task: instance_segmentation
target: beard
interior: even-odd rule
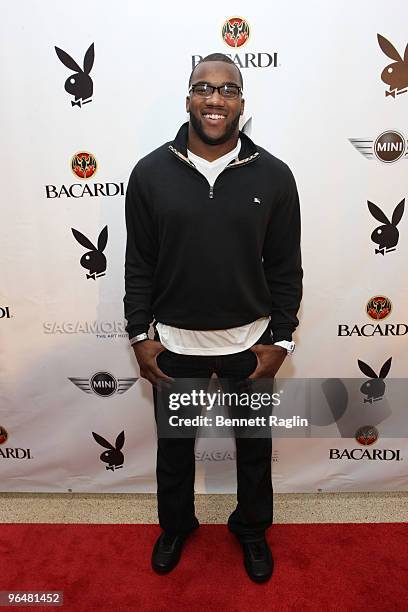
[[[194,130],[203,142],[208,145],[217,145],[222,144],[226,142],[233,137],[239,125],[240,113],[232,120],[230,124],[226,126],[226,129],[223,135],[217,138],[212,138],[207,135],[203,129],[202,124],[202,120],[197,115],[190,111],[190,122]]]

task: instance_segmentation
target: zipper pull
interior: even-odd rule
[[[209,198],[212,199],[213,199],[214,195],[214,191],[213,186],[210,186],[209,193]]]

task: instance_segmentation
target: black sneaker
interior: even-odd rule
[[[272,554],[268,545],[265,539],[248,542],[241,542],[244,554],[244,562],[245,568],[250,578],[255,582],[259,583],[266,582],[272,576],[274,564]]]
[[[177,564],[180,558],[183,545],[187,536],[186,534],[169,535],[163,532],[157,540],[154,546],[151,561],[153,570],[157,573],[162,574],[170,572]]]

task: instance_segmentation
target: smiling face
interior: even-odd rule
[[[241,94],[235,99],[227,99],[221,96],[218,91],[214,91],[213,95],[209,98],[200,97],[192,92],[186,99],[186,109],[190,116],[190,126],[201,141],[207,145],[220,145],[237,138],[239,129],[239,119],[244,111],[244,101]],[[198,65],[193,74],[191,84],[207,83],[216,86],[229,84],[241,87],[239,73],[236,67],[232,64],[220,61],[208,61]]]

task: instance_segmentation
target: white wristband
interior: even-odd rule
[[[140,334],[139,334],[130,339],[130,343],[132,346],[137,343],[148,339],[149,338],[147,333],[142,333]]]
[[[283,348],[285,348],[288,354],[293,354],[293,353],[295,349],[295,343],[292,341],[290,342],[286,340],[281,340],[283,341],[278,341],[273,344],[276,346],[280,346]]]

